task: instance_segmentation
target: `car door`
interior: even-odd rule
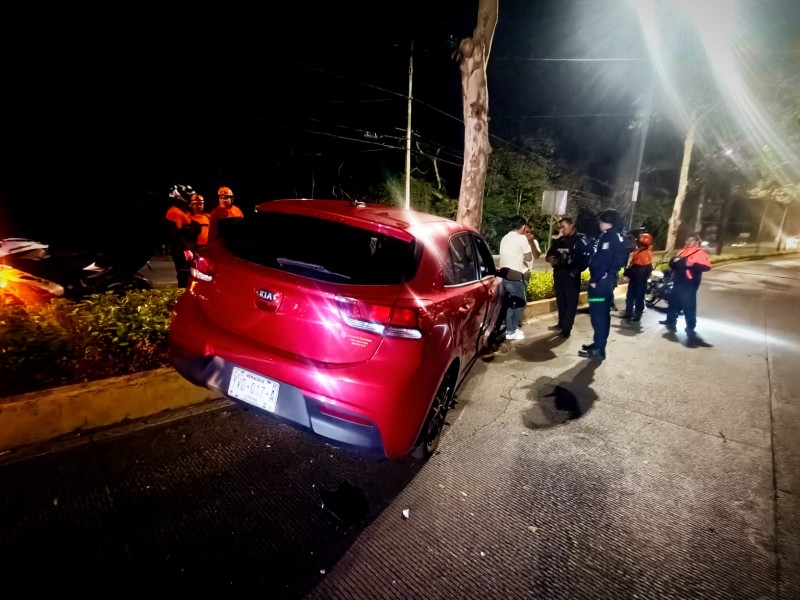
[[[503,298],[504,292],[502,284],[503,280],[497,276],[497,271],[491,251],[484,238],[478,234],[472,234],[473,242],[475,246],[475,256],[478,268],[478,275],[485,289],[487,305],[480,335],[478,336],[476,352],[478,352],[489,344],[493,332],[502,316]]]
[[[451,329],[456,347],[461,360],[462,368],[467,367],[477,355],[479,340],[482,334],[488,306],[488,295],[487,288],[479,274],[475,245],[470,232],[460,232],[449,239],[449,250],[446,271],[445,287],[448,292]]]

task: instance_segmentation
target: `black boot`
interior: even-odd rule
[[[668,319],[664,320],[659,321],[659,324],[665,325],[666,329],[670,331],[675,332],[676,330],[676,322]]]
[[[588,350],[582,350],[578,352],[578,356],[585,358],[602,361],[606,358],[605,352],[595,348]]]

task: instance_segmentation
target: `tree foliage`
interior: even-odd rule
[[[548,217],[541,214],[542,191],[549,188],[550,179],[549,172],[552,165],[548,159],[514,150],[506,146],[495,148],[490,158],[484,203],[484,217],[481,229],[489,244],[494,250],[498,250],[500,240],[507,231],[508,222],[513,216],[520,215],[529,220],[534,227],[535,234],[541,241],[549,229]]]

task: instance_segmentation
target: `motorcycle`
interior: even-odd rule
[[[54,298],[63,297],[73,300],[79,300],[89,295],[111,291],[125,291],[135,289],[152,289],[152,283],[138,271],[148,263],[150,255],[143,257],[141,253],[110,253],[56,249],[45,243],[25,238],[7,238],[0,241],[0,302],[7,304],[36,304],[45,303]]]
[[[664,269],[658,269],[659,265],[664,264],[664,261],[660,261],[655,266],[649,277],[644,298],[645,304],[649,309],[662,301],[667,302],[673,288],[673,272],[670,268]]]

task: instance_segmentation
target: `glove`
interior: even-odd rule
[[[193,253],[189,250],[184,250],[183,255],[184,253],[184,256],[187,261],[191,261],[193,257]]]

